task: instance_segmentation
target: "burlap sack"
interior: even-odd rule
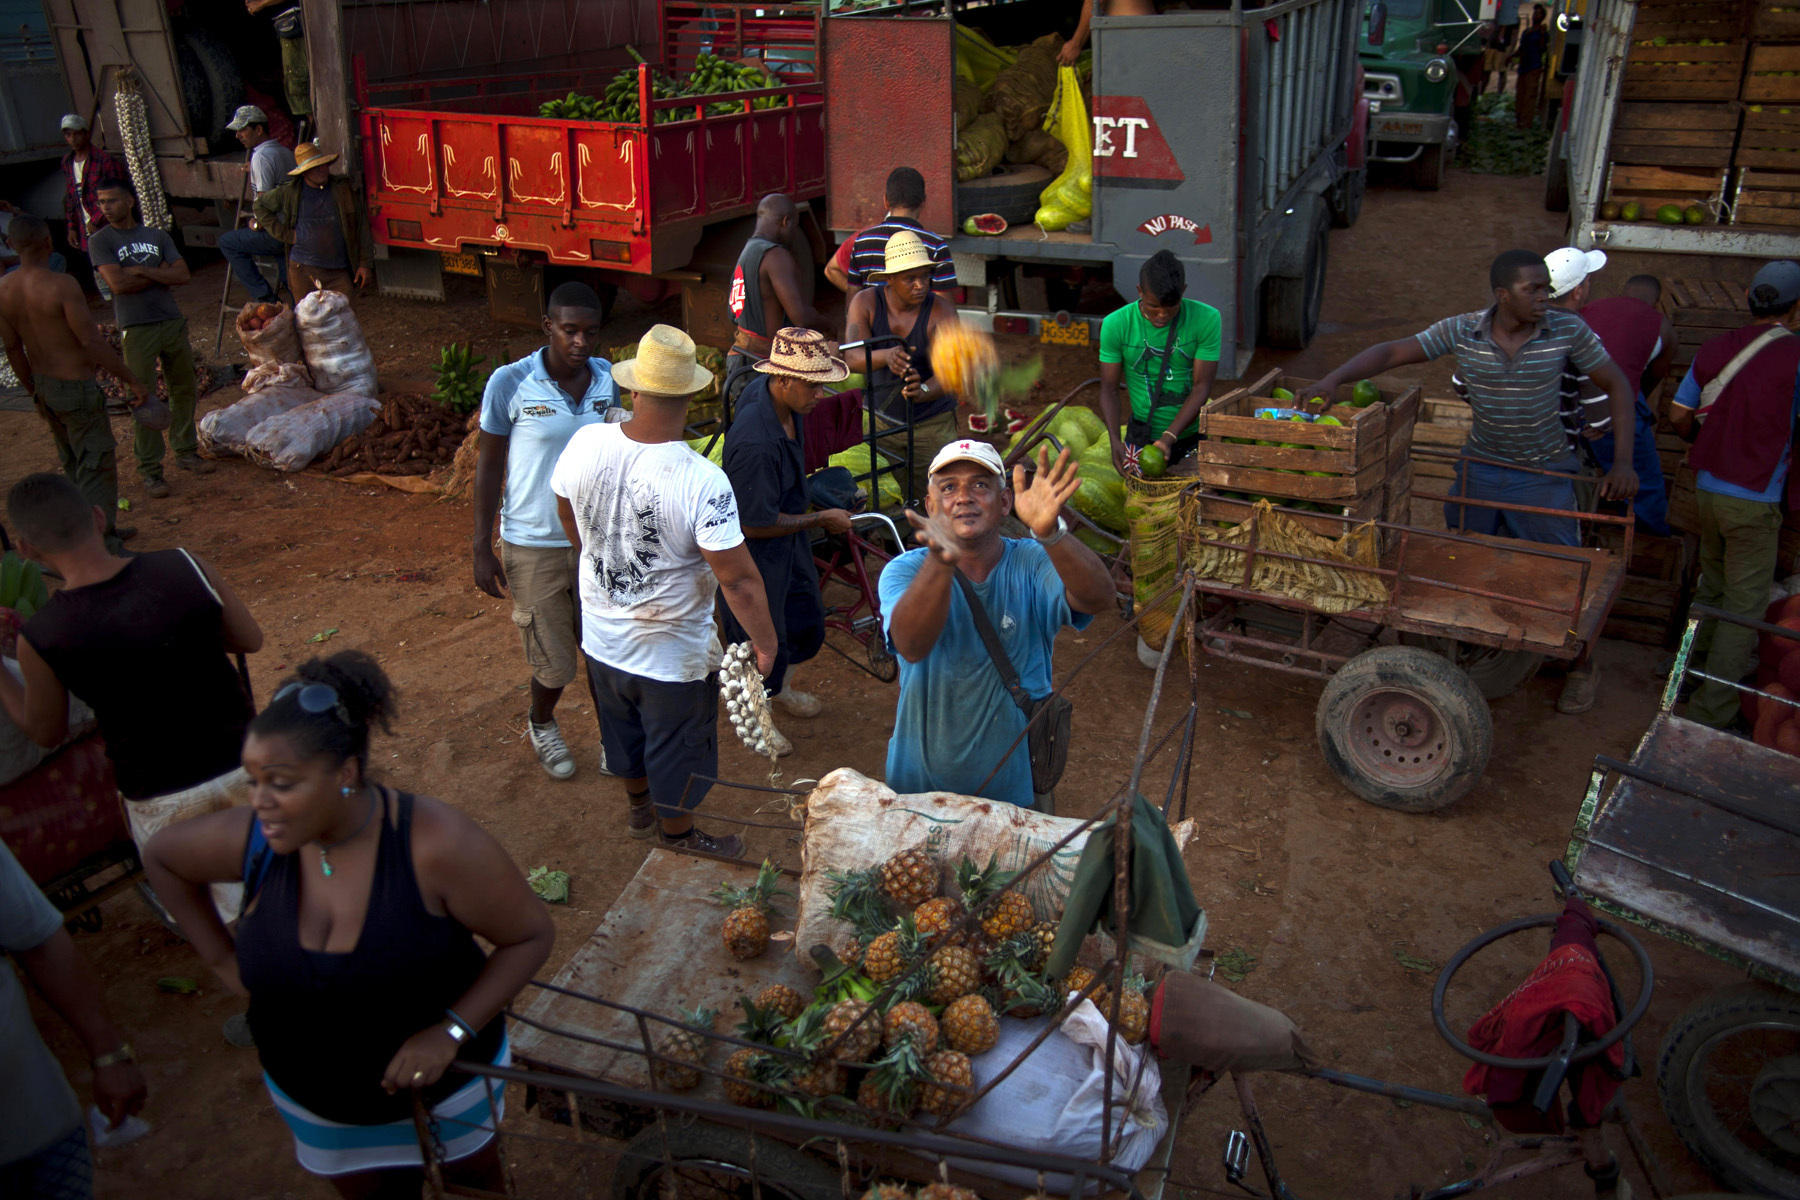
[[[1217,1073],[1257,1070],[1304,1070],[1320,1065],[1293,1020],[1279,1010],[1235,994],[1197,974],[1171,971],[1162,980],[1153,999],[1152,1040],[1158,1055]]]
[[[260,329],[249,329],[249,323],[269,302],[252,302],[244,306],[236,319],[235,327],[249,360],[255,365],[302,362],[302,353],[294,311],[282,302],[273,304],[279,311]]]

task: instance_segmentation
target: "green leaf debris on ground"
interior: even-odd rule
[[[309,643],[321,643],[327,641],[340,631],[337,627],[332,627],[315,634],[307,639]]]
[[[1514,100],[1511,94],[1486,93],[1477,99],[1471,129],[1464,131],[1465,141],[1460,154],[1459,165],[1474,173],[1516,176],[1540,174],[1544,168],[1551,131],[1539,125],[1522,130],[1516,126]]]
[[[1431,960],[1415,956],[1407,952],[1402,946],[1396,945],[1393,952],[1395,960],[1406,969],[1423,973],[1436,972],[1437,964]]]
[[[1217,955],[1215,959],[1216,970],[1231,982],[1242,982],[1255,967],[1258,960],[1255,956],[1240,948],[1231,948]]]

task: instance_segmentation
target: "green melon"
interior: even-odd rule
[[[1369,380],[1365,379],[1357,382],[1353,387],[1351,403],[1354,407],[1364,408],[1382,400],[1381,390]]]
[[[1123,533],[1127,530],[1122,491],[1115,491],[1109,481],[1096,477],[1084,477],[1070,503],[1079,513],[1102,527],[1117,533]]]
[[[1141,451],[1139,458],[1139,470],[1144,479],[1159,479],[1166,473],[1167,467],[1166,456],[1159,446],[1152,444]]]

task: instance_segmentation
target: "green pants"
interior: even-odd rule
[[[197,399],[196,369],[185,317],[166,321],[125,327],[122,334],[122,356],[128,368],[143,383],[154,391],[159,362],[167,389],[171,420],[168,443],[177,458],[198,454],[195,414]],[[136,425],[134,451],[140,475],[147,481],[163,478],[164,437],[160,431]]]
[[[109,535],[114,528],[118,494],[115,443],[102,391],[94,380],[73,381],[37,376],[34,406],[51,430],[63,473],[77,486],[87,500],[105,511]]]
[[[1782,514],[1779,503],[1753,501],[1700,490],[1696,493],[1700,542],[1700,575],[1693,601],[1752,619],[1762,619],[1776,567]],[[1748,672],[1758,636],[1754,631],[1735,625],[1713,621],[1701,624],[1691,657],[1707,675],[1736,682]],[[1717,728],[1728,726],[1740,714],[1739,693],[1725,685],[1705,681],[1695,692],[1686,711],[1690,719]]]

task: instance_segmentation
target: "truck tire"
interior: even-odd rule
[[[1715,992],[1682,1015],[1668,1032],[1658,1059],[1657,1081],[1665,1113],[1683,1142],[1720,1182],[1750,1194],[1800,1200],[1800,1145],[1795,1142],[1796,1097],[1800,1095],[1800,996],[1768,985],[1749,983]]]
[[[1332,225],[1337,228],[1350,228],[1356,223],[1363,205],[1366,189],[1368,169],[1366,165],[1353,171],[1346,171],[1331,192]]]
[[[955,209],[958,226],[969,216],[993,212],[1005,219],[1009,225],[1028,225],[1033,222],[1040,204],[1040,194],[1055,177],[1047,168],[1034,164],[1006,164],[993,174],[982,178],[957,183],[955,195]]]
[[[1570,207],[1569,166],[1564,151],[1565,131],[1559,128],[1553,135],[1548,147],[1545,166],[1544,205],[1547,212],[1566,213]]]
[[[656,1200],[660,1196],[702,1194],[749,1199],[756,1194],[775,1200],[837,1200],[843,1194],[839,1171],[821,1160],[784,1143],[736,1129],[708,1123],[682,1125],[671,1119],[664,1128],[653,1125],[639,1133],[621,1154],[611,1182],[611,1200]]]
[[[1409,164],[1409,178],[1412,185],[1419,190],[1436,191],[1441,189],[1445,175],[1447,155],[1445,145],[1441,143],[1423,149],[1418,157]]]
[[[1386,646],[1363,652],[1328,680],[1315,714],[1315,732],[1327,765],[1353,793],[1375,805],[1413,813],[1432,812],[1459,799],[1481,778],[1491,754],[1493,734],[1488,704],[1469,677],[1443,657],[1413,646]]]
[[[227,128],[243,90],[242,77],[232,53],[211,30],[189,27],[180,32],[177,43],[177,55],[190,128],[193,135],[215,143],[233,143],[234,139]]]
[[[1316,334],[1329,252],[1330,218],[1326,204],[1314,203],[1307,248],[1300,273],[1294,276],[1271,275],[1264,281],[1263,340],[1270,347],[1282,349],[1304,349]]]
[[[1401,644],[1418,646],[1442,655],[1469,676],[1487,700],[1496,700],[1511,694],[1536,674],[1544,659],[1544,655],[1522,650],[1509,651],[1453,639],[1401,633]]]

